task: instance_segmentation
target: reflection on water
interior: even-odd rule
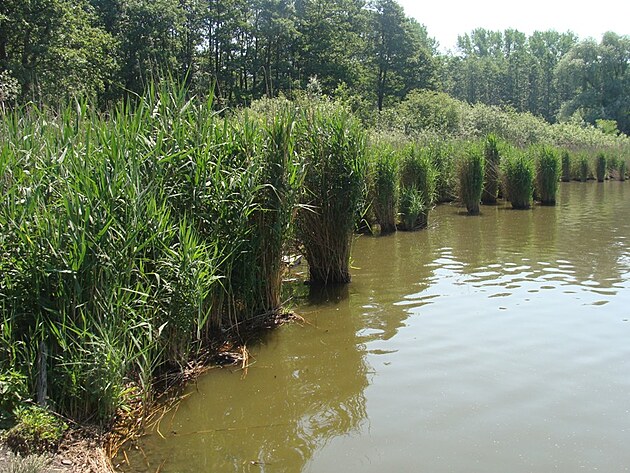
[[[441,206],[433,212],[431,229],[416,233],[401,233],[379,238],[359,237],[353,252],[353,283],[348,287],[324,294],[311,292],[297,309],[308,323],[283,327],[249,348],[255,361],[246,374],[236,369],[215,369],[188,390],[192,393],[128,454],[132,471],[193,472],[255,471],[272,472],[377,472],[390,471],[465,472],[630,471],[630,326],[628,308],[630,300],[630,213],[627,184],[611,183],[562,184],[557,207],[537,207],[530,211],[514,211],[505,206],[482,207],[481,217],[464,217],[455,206]]]

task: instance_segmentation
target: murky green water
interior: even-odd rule
[[[331,294],[328,303],[304,302],[296,310],[309,322],[303,326],[288,325],[268,335],[261,344],[248,346],[254,361],[246,374],[238,369],[218,369],[201,378],[175,412],[165,415],[157,430],[142,440],[139,449],[128,451],[132,471],[189,472],[427,472],[534,473],[630,470],[630,187],[626,182],[562,184],[558,207],[537,207],[530,211],[513,211],[505,207],[483,207],[481,217],[466,217],[454,206],[441,206],[431,213],[429,230],[379,238],[359,237],[353,252],[353,282],[342,294]]]

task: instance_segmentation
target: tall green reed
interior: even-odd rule
[[[384,145],[372,145],[370,149],[369,174],[368,172],[370,198],[376,222],[380,225],[381,233],[386,234],[396,231],[396,222],[398,199],[398,154],[392,147]]]
[[[560,161],[556,150],[547,146],[541,146],[532,150],[535,156],[536,186],[536,193],[542,205],[555,205],[556,201],[556,197],[560,175]]]
[[[460,200],[467,208],[468,214],[473,215],[479,214],[480,210],[480,203],[484,186],[484,170],[487,158],[484,155],[484,150],[478,143],[468,145],[458,163],[459,188],[459,196]],[[496,202],[496,195],[497,187],[493,187]]]
[[[428,214],[435,201],[436,195],[436,172],[432,162],[430,149],[416,144],[409,144],[401,150],[401,157],[399,165],[399,180],[400,184],[399,203],[399,229],[408,231],[424,228],[428,225]]]
[[[514,209],[527,209],[531,207],[532,199],[534,188],[534,181],[535,173],[534,164],[530,158],[523,152],[519,150],[511,150],[503,161],[503,165],[504,187],[506,191],[506,196]]]
[[[349,269],[350,253],[354,227],[359,206],[363,198],[367,168],[365,145],[365,134],[359,122],[340,106],[323,101],[312,104],[304,109],[299,120],[298,151],[305,161],[306,170],[301,203],[297,218],[296,235],[308,261],[311,284],[322,285],[348,283],[351,278]]]
[[[484,166],[483,191],[481,197],[481,201],[486,205],[496,203],[499,190],[500,178],[500,155],[497,135],[491,134],[486,137],[484,144]]]

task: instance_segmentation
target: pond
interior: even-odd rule
[[[630,471],[630,190],[626,183],[562,183],[557,207],[536,207],[528,211],[512,211],[508,205],[484,206],[480,217],[467,217],[454,205],[441,205],[431,212],[428,230],[381,237],[358,237],[353,249],[353,282],[344,289],[295,301],[295,310],[306,322],[283,326],[248,347],[252,361],[248,369],[226,368],[212,370],[188,388],[189,395],[134,447],[126,452],[131,465],[122,465],[121,470],[139,472],[379,472],[527,472]]]

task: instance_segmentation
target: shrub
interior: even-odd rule
[[[7,431],[5,440],[8,446],[15,452],[25,455],[42,453],[51,451],[55,449],[67,427],[65,423],[45,409],[39,406],[30,406],[17,409],[15,415],[17,421],[16,425]]]

